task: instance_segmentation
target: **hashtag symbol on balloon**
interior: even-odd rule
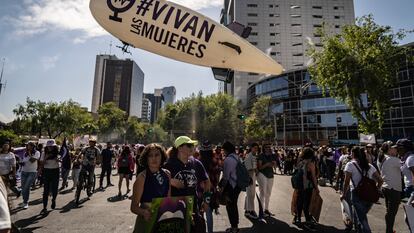
[[[150,9],[148,8],[153,5],[153,1],[155,0],[141,0],[140,3],[137,8],[137,15],[145,16],[146,12]]]

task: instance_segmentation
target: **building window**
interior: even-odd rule
[[[291,14],[291,17],[294,18],[301,18],[301,15],[295,14]]]
[[[253,45],[258,45],[258,42],[249,42]]]
[[[271,42],[270,45],[271,46],[275,46],[277,44],[275,42]]]
[[[345,17],[343,16],[334,16],[335,19],[343,19]]]
[[[250,35],[253,36],[257,36],[259,34],[256,32],[251,32]]]
[[[303,35],[300,33],[292,33],[292,36],[295,37],[300,37]]]
[[[313,25],[314,28],[322,28],[322,25],[318,24]]]
[[[272,56],[276,56],[276,52],[271,52],[270,55]]]
[[[256,4],[247,4],[247,7],[251,7],[255,8],[259,6]]]
[[[257,76],[259,74],[257,73],[253,73],[249,72],[248,75],[253,76]]]
[[[300,43],[294,43],[296,44],[292,44],[292,46],[302,46],[304,44]]]
[[[294,9],[299,9],[301,7],[297,5],[291,5],[291,7],[289,8]]]
[[[311,8],[316,9],[322,9],[322,6],[314,6]]]
[[[303,56],[303,53],[294,53],[291,55],[296,56]]]
[[[336,10],[340,10],[338,9],[344,10],[344,6],[334,6],[335,7],[332,9]]]
[[[321,34],[314,33],[314,37],[318,37],[317,38],[321,37]]]
[[[323,47],[323,44],[319,43],[316,43],[315,46],[318,47]]]
[[[303,63],[297,63],[299,64],[294,64],[295,67],[299,67],[303,66]]]
[[[291,24],[292,28],[293,27],[301,26],[301,24]]]
[[[269,25],[270,27],[274,27],[276,25],[274,23],[270,23]]]
[[[321,15],[313,15],[313,18],[323,18],[323,16]]]
[[[273,4],[271,4],[270,3],[269,8],[273,8]]]
[[[280,15],[278,14],[269,14],[269,17],[280,17]]]
[[[340,25],[335,25],[335,28],[339,29],[340,27]]]
[[[252,23],[248,23],[248,26],[257,26],[259,24],[255,23],[251,22]]]
[[[275,36],[277,34],[273,33],[270,33],[270,36]]]
[[[255,13],[248,13],[248,16],[251,17],[256,17],[259,15]]]

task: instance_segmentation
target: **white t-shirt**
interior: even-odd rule
[[[245,161],[244,159],[244,164],[247,170],[252,170],[257,169],[257,158],[253,153],[249,153],[246,157]]]
[[[7,190],[5,185],[1,179],[0,177],[0,230],[11,229],[11,223],[10,214],[8,206],[7,197]]]
[[[11,168],[16,166],[16,160],[15,155],[11,152],[10,152],[6,154],[0,154],[0,175],[5,175],[9,174],[12,170],[13,169]]]
[[[405,178],[405,183],[406,187],[409,187],[414,185],[413,182],[412,172],[408,169],[414,167],[414,154],[410,154],[401,168],[401,170]]]
[[[38,165],[38,161],[40,158],[40,153],[39,151],[35,151],[34,155],[30,156],[24,156],[22,162],[24,162],[24,165],[22,169],[22,172],[37,172]],[[32,162],[30,160],[31,157],[36,159],[36,161]]]
[[[54,169],[59,168],[59,164],[57,156],[55,159],[49,159],[45,160],[45,152],[43,152],[40,159],[43,163],[43,167],[47,169]]]
[[[384,188],[391,189],[402,192],[401,173],[400,169],[401,165],[401,161],[399,158],[395,157],[390,157],[386,155],[384,161],[380,166],[382,177],[384,182],[382,186]]]
[[[359,182],[361,181],[362,177],[361,173],[359,171],[356,166],[362,171],[362,170],[359,166],[355,160],[354,160],[351,162],[347,163],[346,167],[345,165],[345,172],[348,172],[352,174],[351,179],[352,179],[350,183],[351,190],[355,189],[354,185],[355,183],[355,186],[358,186]],[[377,171],[373,165],[369,164],[370,167],[367,174],[368,176],[368,178],[373,179],[373,174]]]

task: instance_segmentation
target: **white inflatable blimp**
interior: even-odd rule
[[[176,60],[196,65],[234,70],[239,71],[279,75],[283,70],[282,66],[244,39],[226,27],[205,16],[183,6],[164,0],[90,0],[90,9],[94,17],[103,28],[122,41],[135,47]]]

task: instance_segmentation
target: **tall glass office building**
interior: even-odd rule
[[[358,121],[353,117],[345,104],[329,96],[329,93],[323,96],[321,89],[311,82],[310,75],[306,69],[301,69],[288,72],[278,76],[273,76],[253,84],[249,88],[247,92],[248,98],[248,105],[252,106],[255,100],[261,96],[271,96],[273,101],[270,110],[273,115],[277,132],[277,140],[279,145],[300,145],[304,142],[312,142],[318,144],[327,144],[336,145],[354,143],[359,143],[359,134],[357,128]],[[395,88],[383,91],[389,94],[391,101],[391,106],[385,114],[386,118],[382,133],[376,138],[386,140],[394,140],[405,137],[414,138],[414,65],[409,63],[408,60],[402,62],[400,70],[398,74],[398,83]],[[366,95],[362,95],[363,99],[364,105],[368,105],[368,100]],[[414,42],[407,45],[412,48],[411,55],[414,55]]]

